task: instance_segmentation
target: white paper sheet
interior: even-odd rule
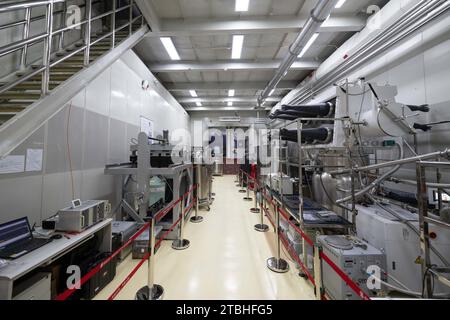
[[[25,162],[25,156],[19,155],[11,155],[1,159],[0,160],[0,174],[15,173],[17,173],[24,172]]]
[[[27,149],[26,162],[25,171],[30,172],[36,171],[40,171],[42,170],[43,156],[43,149]]]

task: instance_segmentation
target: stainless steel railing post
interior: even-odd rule
[[[183,238],[184,234],[185,210],[184,201],[184,197],[183,197],[180,202],[180,212],[181,218],[179,224],[179,232],[178,239],[174,240],[172,244],[172,248],[176,250],[184,250],[190,247],[190,241]]]
[[[86,46],[84,58],[84,66],[88,66],[90,62],[90,52],[91,38],[92,18],[92,0],[86,0],[85,17],[87,21],[85,25],[85,44]]]
[[[246,175],[246,188],[245,193],[246,191],[246,195],[243,199],[243,200],[248,201],[252,201],[252,198],[250,197],[249,190],[249,180],[250,180],[248,175]]]
[[[199,202],[200,190],[199,185],[198,183],[196,188],[195,205],[195,216],[190,219],[191,222],[194,223],[200,223],[203,221],[203,217],[198,215],[199,209]],[[200,169],[200,165],[197,165],[197,171],[198,173]],[[200,176],[199,172],[198,174],[197,172],[197,176]],[[197,181],[199,182],[198,179]]]
[[[67,6],[67,2],[64,2],[63,5],[63,10],[61,18],[61,26],[62,28],[66,27],[66,20]],[[63,30],[60,34],[59,39],[59,44],[58,51],[63,51],[64,47],[64,43],[65,33]]]
[[[255,225],[254,228],[256,231],[261,232],[265,232],[269,231],[269,226],[265,225],[264,222],[264,218],[265,208],[263,191],[263,187],[260,187],[260,197],[259,201],[260,211],[260,224]]]
[[[129,35],[131,36],[133,32],[133,10],[134,0],[130,0],[130,4],[129,19],[130,24],[129,27]]]
[[[30,26],[31,20],[31,8],[26,8],[25,13],[25,21],[26,21],[23,28],[23,40],[28,39],[29,35]],[[28,44],[25,44],[22,50],[21,55],[21,61],[20,66],[22,70],[26,67],[26,63],[28,50]]]
[[[280,219],[279,206],[277,201],[275,201],[275,209],[276,239],[277,243],[276,252],[276,256],[268,259],[267,262],[267,267],[272,271],[278,273],[285,273],[289,271],[289,265],[287,261],[281,258],[281,252],[280,223]]]
[[[114,48],[115,48],[115,42],[116,22],[116,16],[117,4],[115,0],[113,2],[112,14],[111,19],[111,30],[112,34],[111,39],[111,47]]]
[[[145,286],[138,291],[135,298],[137,300],[159,300],[163,298],[164,290],[162,286],[154,283],[154,278],[155,256],[155,243],[156,241],[155,236],[155,232],[156,220],[154,216],[151,220],[151,224],[149,228],[149,248],[148,269],[148,273],[147,286]]]
[[[52,48],[53,21],[53,13],[54,5],[51,1],[46,8],[46,31],[47,35],[45,38],[44,43],[43,64],[45,68],[42,74],[41,92],[42,96],[47,95],[49,90],[50,72],[50,63]]]

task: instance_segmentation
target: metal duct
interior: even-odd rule
[[[329,87],[347,76],[352,72],[362,67],[366,64],[405,39],[430,22],[447,12],[450,8],[450,1],[434,0],[422,0],[401,16],[391,25],[382,31],[376,36],[360,46],[352,55],[343,62],[333,67],[323,70],[320,69],[316,72],[315,79],[303,85],[300,89],[296,89],[295,95],[289,98],[289,103],[301,103],[308,100],[312,96],[313,92],[316,94]]]
[[[258,106],[262,106],[264,101],[277,86],[281,80],[285,77],[286,73],[290,68],[297,58],[301,51],[306,45],[311,38],[319,29],[331,13],[337,2],[337,0],[320,0],[312,11],[310,17],[305,24],[295,40],[289,49],[289,52],[283,60],[275,75],[262,92],[258,98]]]

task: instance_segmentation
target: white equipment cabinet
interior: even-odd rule
[[[421,265],[416,260],[421,256],[419,236],[411,229],[388,212],[376,205],[366,206],[357,206],[358,213],[356,221],[357,231],[358,237],[368,242],[385,253],[387,260],[387,272],[411,290],[417,292],[422,292]],[[430,234],[436,235],[435,239],[430,241],[434,247],[445,257],[450,258],[450,232],[440,227],[431,225]],[[418,229],[418,215],[393,204],[389,204],[385,206],[396,212],[404,219],[411,222]],[[436,280],[434,294],[450,293],[450,288],[443,285]],[[438,265],[443,263],[431,252],[432,261]],[[388,283],[400,288],[401,286],[389,277]]]

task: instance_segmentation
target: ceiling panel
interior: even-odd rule
[[[202,21],[211,18],[211,22],[218,21],[254,19],[261,21],[274,15],[283,21],[283,15],[288,19],[298,16],[306,18],[318,0],[250,0],[250,7],[248,12],[239,13],[235,12],[235,0],[151,0],[159,19],[195,19]],[[182,60],[187,61],[226,61],[231,59],[232,40],[233,32],[218,34],[197,34],[189,36],[176,35],[172,38]],[[159,73],[155,74],[162,83],[174,83],[250,82],[267,83],[275,75],[275,70],[250,70],[234,71],[225,70],[221,71],[192,71]],[[273,32],[245,34],[242,58],[251,61],[283,59],[288,52],[289,47],[297,37],[297,33]],[[322,61],[328,57],[343,43],[355,33],[353,32],[332,33],[321,33],[315,42],[305,54],[304,58]],[[135,47],[135,51],[145,62],[152,64],[171,61],[158,37],[148,37]],[[342,8],[334,10],[333,15],[345,15],[367,17],[366,10],[368,6],[374,4],[384,6],[389,0],[347,0]],[[209,90],[196,89],[199,97],[222,97],[226,99],[228,95],[228,90],[214,89]],[[299,83],[312,72],[295,70],[288,72],[284,80]],[[261,89],[243,90],[237,89],[236,96],[254,97],[261,93]],[[172,92],[176,98],[190,97],[189,90]],[[280,90],[276,89],[273,96],[285,96],[290,90]],[[208,103],[202,105],[207,106],[225,107],[226,103]],[[234,106],[249,106],[249,103],[234,103]],[[195,107],[195,103],[190,103],[185,106]],[[266,105],[275,105],[274,101]]]

